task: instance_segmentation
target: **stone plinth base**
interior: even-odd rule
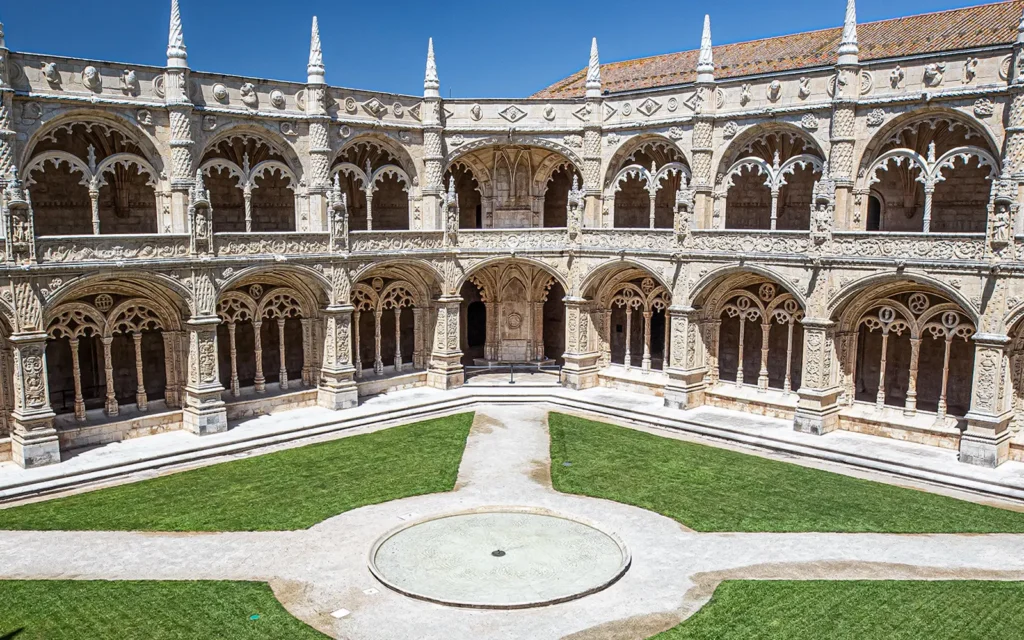
[[[705,379],[706,369],[686,370],[669,368],[666,372],[669,378],[664,390],[665,407],[684,410],[702,406],[705,402],[705,391],[707,387]]]
[[[599,369],[597,365],[599,354],[580,356],[566,354],[564,358],[565,362],[561,374],[561,382],[565,387],[575,390],[582,390],[599,386]]]
[[[223,402],[219,402],[209,408],[187,407],[183,409],[182,425],[184,430],[202,436],[225,432],[228,430],[227,412]]]
[[[20,466],[24,468],[31,468],[55,464],[61,462],[59,439],[55,430],[49,429],[26,433],[15,432],[11,439],[11,459]]]
[[[990,436],[967,432],[961,435],[959,460],[963,463],[990,468],[994,468],[1006,461],[1009,457],[1011,435],[1007,430],[996,436]]]
[[[341,410],[354,407],[358,405],[358,393],[356,384],[354,382],[350,385],[335,387],[328,387],[320,386],[317,390],[317,406],[333,410]]]
[[[840,408],[838,401],[842,389],[838,387],[828,389],[813,389],[801,388],[798,392],[799,399],[794,418],[794,431],[816,435],[823,435],[839,428],[839,414]]]

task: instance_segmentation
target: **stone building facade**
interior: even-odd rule
[[[595,40],[587,69],[525,100],[443,100],[431,42],[422,95],[393,95],[328,86],[316,20],[305,85],[196,72],[189,68],[178,0],[172,0],[166,67],[132,66],[9,51],[0,28],[0,183],[3,227],[0,263],[0,453],[27,467],[58,462],[63,449],[177,428],[205,435],[225,430],[230,419],[287,406],[352,407],[361,395],[416,385],[448,389],[463,385],[466,365],[507,362],[554,362],[568,387],[616,386],[662,396],[669,407],[720,406],[791,419],[796,430],[817,434],[843,429],[957,449],[963,462],[991,466],[1024,456],[1024,263],[1016,255],[1024,236],[1021,203],[1024,163],[1024,2],[1016,1],[859,26],[850,0],[842,28],[714,48],[706,20],[701,50],[601,66]]]

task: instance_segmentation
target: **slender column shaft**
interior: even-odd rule
[[[649,228],[654,230],[655,226],[656,199],[656,194],[651,194],[649,202]]]
[[[735,383],[737,387],[738,387],[744,384],[744,369],[743,365],[744,355],[745,328],[746,320],[745,315],[739,315],[740,320],[740,324],[738,345],[737,368]]]
[[[643,325],[644,335],[644,339],[642,363],[642,369],[644,373],[649,373],[651,368],[651,323],[652,313],[644,310],[643,315],[644,327]]]
[[[671,326],[670,328],[671,319],[667,309],[664,313],[665,320],[664,327],[664,339],[662,365],[662,370],[665,371],[669,368],[670,358],[670,336]]]
[[[710,385],[716,385],[720,380],[720,338],[721,320],[713,320],[709,329],[710,335],[710,348],[708,352],[711,356],[708,376]]]
[[[784,393],[789,394],[792,390],[792,365],[793,345],[794,323],[793,319],[791,318],[788,323],[787,345],[786,368],[784,383]]]
[[[285,330],[286,319],[282,317],[276,319],[279,341],[279,359],[280,363],[279,374],[279,383],[280,389],[284,390],[288,389],[288,375],[286,363]]]
[[[402,372],[401,332],[401,322],[402,308],[396,306],[394,310],[395,322],[395,355],[394,360],[396,372]]]
[[[148,397],[145,389],[143,367],[142,340],[142,336],[141,332],[134,332],[132,335],[134,342],[136,361],[137,393],[136,391],[137,406],[140,411],[148,411]]]
[[[924,204],[923,223],[922,231],[926,233],[930,232],[930,226],[932,214],[932,202],[934,190],[934,186],[926,185],[924,190],[925,200]]]
[[[384,366],[382,361],[381,350],[381,344],[382,340],[381,331],[381,312],[378,310],[374,310],[375,334],[374,374],[378,375],[382,375]]]
[[[114,386],[111,349],[112,337],[105,337],[101,339],[103,347],[106,389],[105,408],[107,416],[117,416],[119,412],[118,401],[117,403]]]
[[[768,366],[770,328],[771,329],[770,318],[762,323],[762,336],[761,359],[758,382],[758,388],[763,391],[768,389],[769,383]]]
[[[770,230],[775,231],[777,228],[778,211],[779,191],[774,189],[771,191],[771,201],[770,224]]]
[[[75,395],[74,400],[74,412],[77,421],[82,422],[86,420],[86,413],[82,388],[79,349],[79,340],[76,338],[69,340],[71,350],[73,370],[73,378]]]
[[[362,368],[360,333],[360,318],[361,314],[358,310],[353,313],[354,331],[354,362],[356,371],[355,374],[356,378],[362,378]]]
[[[885,386],[887,354],[888,331],[883,331],[882,340],[879,377],[879,387],[876,396],[876,408],[883,409],[885,402]]]
[[[952,340],[952,336],[947,336],[945,340],[944,349],[944,355],[941,391],[937,409],[937,417],[941,419],[945,418],[947,411],[947,391],[949,367],[950,353]]]
[[[921,338],[911,339],[911,356],[909,373],[908,390],[905,402],[904,414],[908,416],[912,416],[916,414],[917,408],[917,384],[919,368],[919,359],[921,343]]]
[[[254,385],[256,393],[261,393],[265,392],[265,379],[263,369],[262,339],[261,334],[262,320],[253,320],[255,339],[255,374]]]
[[[365,191],[366,207],[367,230],[371,232],[373,228],[372,223],[372,214],[373,192],[372,188]]]
[[[612,309],[610,308],[603,311],[603,325],[601,355],[601,367],[608,367],[611,363],[611,345]]]
[[[252,187],[246,186],[244,190],[245,220],[245,230],[248,234],[252,232],[252,220],[253,216],[252,203]]]
[[[100,235],[99,196],[100,198],[100,193],[99,189],[90,187],[89,192],[91,207],[92,221],[93,235]]]
[[[236,334],[236,326],[235,322],[229,322],[228,326],[230,353],[231,375],[230,385],[232,397],[240,397],[240,388],[237,363]]]
[[[631,369],[631,347],[632,313],[632,308],[627,306],[626,309],[626,323],[625,344],[624,365],[627,371]]]

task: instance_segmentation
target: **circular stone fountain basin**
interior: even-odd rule
[[[627,572],[631,560],[629,552],[617,537],[578,521],[534,510],[504,508],[448,515],[408,525],[386,535],[374,545],[370,555],[369,569],[386,586],[405,595],[437,603],[471,608],[512,609],[547,605],[579,598],[607,588]]]

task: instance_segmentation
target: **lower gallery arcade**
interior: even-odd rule
[[[516,257],[485,261],[466,271],[457,285],[460,295],[445,295],[441,276],[428,264],[411,261],[375,264],[352,274],[348,300],[332,302],[327,282],[317,271],[303,267],[253,268],[243,277],[219,283],[214,320],[200,326],[191,318],[185,292],[160,280],[96,279],[59,295],[44,312],[46,391],[61,447],[68,450],[182,427],[198,432],[187,416],[195,407],[224,412],[224,422],[281,408],[320,405],[343,409],[365,396],[418,385],[454,388],[485,367],[533,363],[575,389],[604,385],[664,397],[667,405],[684,409],[706,404],[792,420],[797,429],[814,433],[845,429],[955,449],[961,446],[976,406],[991,395],[973,388],[976,366],[990,367],[992,351],[1005,360],[1012,392],[1007,404],[1019,411],[1024,403],[1024,331],[1019,322],[1008,345],[979,340],[975,316],[949,292],[898,276],[839,295],[828,320],[808,319],[805,300],[781,279],[733,267],[718,277],[705,278],[689,304],[677,304],[657,273],[637,262],[605,262],[580,280],[578,270]],[[21,346],[5,338],[0,391],[5,431],[14,429],[15,366]],[[215,363],[209,380],[197,382],[193,352],[205,353],[207,342]],[[1024,448],[1007,443],[1008,458],[1024,460]],[[997,432],[1011,435],[1018,425],[1011,420]]]

